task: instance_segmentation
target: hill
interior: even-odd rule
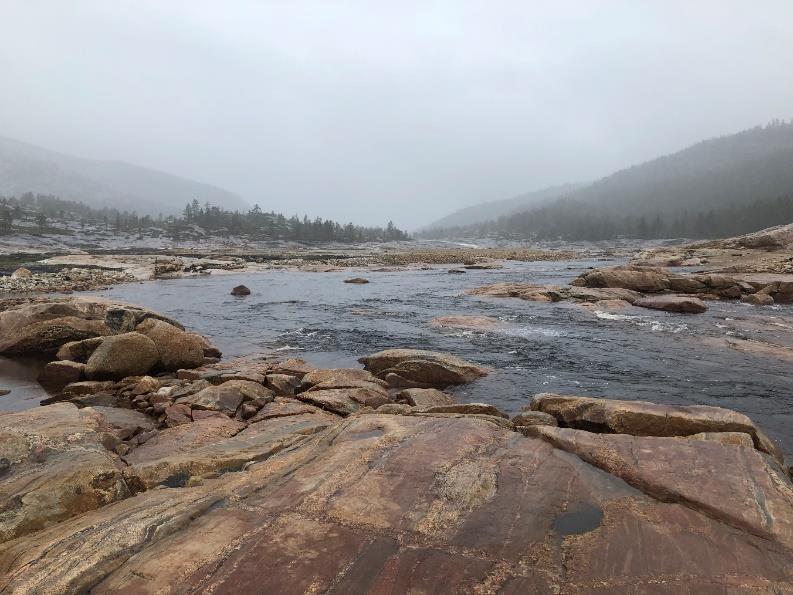
[[[0,195],[19,195],[29,192],[47,195],[55,195],[67,200],[81,201],[97,208],[112,208],[156,215],[161,212],[166,215],[180,213],[186,203],[196,200],[203,204],[208,202],[232,210],[246,210],[250,207],[237,195],[217,187],[162,172],[117,161],[104,161],[85,159],[56,152],[0,136]]]
[[[470,237],[492,235],[523,239],[607,239],[620,236],[643,238],[681,237],[706,238],[737,235],[792,221],[791,208],[793,204],[793,124],[776,121],[769,125],[701,142],[676,153],[625,169],[559,197],[522,211],[494,217],[490,221],[426,231],[419,235],[426,237]]]
[[[425,229],[445,228],[470,225],[487,221],[516,212],[520,212],[549,201],[569,194],[582,187],[582,184],[565,184],[547,188],[537,191],[531,192],[508,199],[491,201],[461,209],[450,214],[428,225]]]

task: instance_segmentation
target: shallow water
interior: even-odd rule
[[[635,399],[674,404],[705,404],[731,408],[748,414],[782,445],[788,456],[793,455],[793,362],[737,352],[718,343],[731,335],[793,345],[793,306],[755,308],[738,303],[711,302],[708,313],[688,316],[631,308],[622,311],[595,313],[569,303],[548,304],[511,299],[465,296],[466,289],[502,281],[565,284],[588,267],[615,264],[601,261],[564,262],[510,263],[504,269],[448,274],[446,266],[424,271],[309,273],[283,271],[211,276],[122,285],[98,294],[151,307],[210,337],[228,356],[267,352],[302,358],[321,366],[359,366],[356,358],[389,347],[410,347],[450,352],[493,369],[490,375],[472,384],[451,390],[462,401],[486,401],[512,413],[521,409],[536,392],[553,392]],[[495,317],[501,324],[488,331],[433,328],[426,323],[436,316],[457,314]],[[230,288],[243,282],[253,293],[240,299],[229,295]],[[343,279],[363,275],[372,282],[365,285],[343,284]]]

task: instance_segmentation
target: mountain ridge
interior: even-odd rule
[[[100,160],[78,157],[0,135],[0,195],[18,195],[28,192],[56,195],[69,200],[78,200],[96,207],[111,207],[119,209],[132,209],[141,213],[170,215],[181,212],[185,204],[195,199],[202,203],[208,202],[234,210],[246,210],[251,207],[239,195],[219,187],[166,172],[117,160]]]

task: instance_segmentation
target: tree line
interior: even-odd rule
[[[527,240],[584,240],[593,241],[623,238],[650,239],[682,238],[697,239],[712,239],[741,235],[776,225],[793,223],[793,194],[772,199],[758,200],[751,204],[701,210],[692,207],[670,215],[658,212],[639,215],[620,215],[617,211],[572,200],[562,200],[523,212],[507,215],[491,221],[459,227],[430,229],[417,233],[417,237],[436,239],[488,237]]]
[[[163,216],[139,215],[135,212],[110,208],[95,208],[78,201],[66,200],[52,195],[34,194],[29,192],[20,196],[0,197],[0,233],[9,234],[22,229],[19,224],[23,222],[29,223],[24,228],[30,232],[30,221],[40,233],[58,231],[55,222],[66,222],[103,227],[107,231],[143,234],[148,233],[164,234],[176,241],[200,232],[223,236],[247,235],[253,239],[322,242],[334,241],[348,243],[408,240],[409,235],[389,221],[384,227],[372,226],[360,226],[349,223],[343,225],[333,220],[293,216],[288,218],[274,211],[264,212],[257,204],[247,212],[230,211],[209,203],[201,205],[195,200],[186,205],[180,216]]]

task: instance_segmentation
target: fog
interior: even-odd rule
[[[511,196],[553,184],[587,180],[705,139],[793,115],[793,4],[788,0],[749,3],[741,1],[591,2],[448,2],[214,2],[0,0],[0,134],[78,156],[129,161],[221,186],[266,209],[375,225],[392,218],[397,225],[414,229],[458,207]]]

